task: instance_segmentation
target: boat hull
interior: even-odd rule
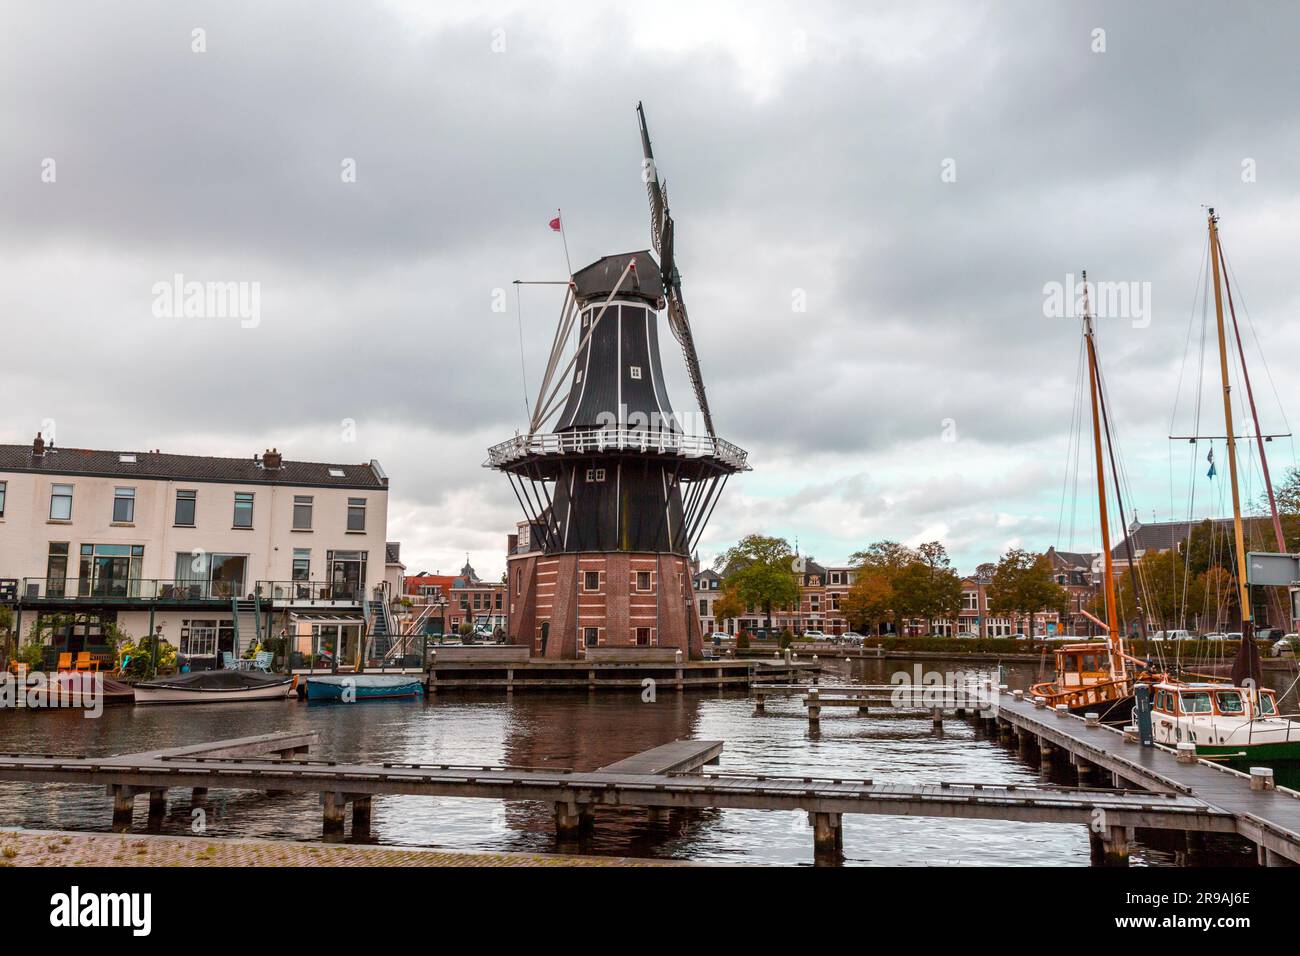
[[[292,677],[276,683],[254,688],[223,689],[219,688],[191,688],[135,685],[135,704],[176,704],[229,703],[264,700],[286,699],[296,686],[297,678]]]
[[[424,690],[421,679],[408,675],[363,675],[331,675],[323,677],[309,677],[306,686],[306,694],[309,701],[350,703],[365,700],[414,698],[422,695]]]

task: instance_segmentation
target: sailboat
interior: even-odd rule
[[[1241,343],[1224,256],[1221,248],[1214,208],[1208,210],[1209,252],[1212,272],[1229,480],[1232,498],[1236,577],[1242,636],[1232,665],[1230,683],[1167,681],[1154,684],[1153,728],[1156,741],[1163,744],[1194,743],[1198,755],[1242,769],[1263,763],[1300,773],[1300,723],[1280,714],[1276,691],[1262,686],[1262,667],[1254,636],[1253,608],[1250,598],[1238,471],[1237,440],[1234,427],[1229,372],[1229,347],[1224,312],[1225,292],[1256,437],[1278,551],[1287,551],[1272,485],[1252,390]]]
[[[1111,467],[1119,513],[1123,513],[1114,449],[1101,380],[1087,281],[1087,274],[1083,271],[1083,331],[1087,368],[1104,572],[1103,589],[1106,620],[1091,619],[1106,632],[1106,643],[1072,643],[1055,650],[1055,679],[1031,686],[1031,696],[1044,699],[1052,708],[1063,705],[1076,714],[1095,712],[1105,723],[1127,723],[1132,713],[1135,684],[1140,681],[1150,682],[1165,676],[1152,673],[1149,663],[1129,655],[1119,622],[1110,534],[1103,433]],[[1131,544],[1126,533],[1130,573],[1134,565]]]

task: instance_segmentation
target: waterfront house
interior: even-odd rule
[[[285,460],[277,450],[235,458],[53,447],[38,435],[31,445],[0,445],[0,578],[8,582],[23,642],[35,631],[53,652],[77,652],[102,644],[109,624],[137,639],[157,631],[196,668],[218,666],[222,652],[238,655],[269,638],[287,635],[296,662],[354,659],[368,618],[388,614],[383,601],[372,603],[385,579],[388,481],[379,463],[331,464]]]

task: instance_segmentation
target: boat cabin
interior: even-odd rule
[[[1055,652],[1058,685],[1063,689],[1076,688],[1111,681],[1109,648],[1105,642],[1068,644]]]
[[[1257,717],[1271,717],[1278,714],[1275,690],[1261,689],[1258,694],[1258,713],[1253,713],[1250,695],[1241,687],[1216,683],[1196,683],[1184,685],[1157,684],[1154,689],[1153,710],[1169,716],[1246,718]]]

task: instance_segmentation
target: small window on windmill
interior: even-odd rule
[[[583,369],[577,369],[575,381],[578,383],[581,383],[583,379]]]
[[[595,468],[593,469],[588,469],[586,473],[586,482],[605,482],[605,469],[601,468]]]
[[[632,366],[629,368],[630,378],[634,380],[641,380],[641,366]]]

